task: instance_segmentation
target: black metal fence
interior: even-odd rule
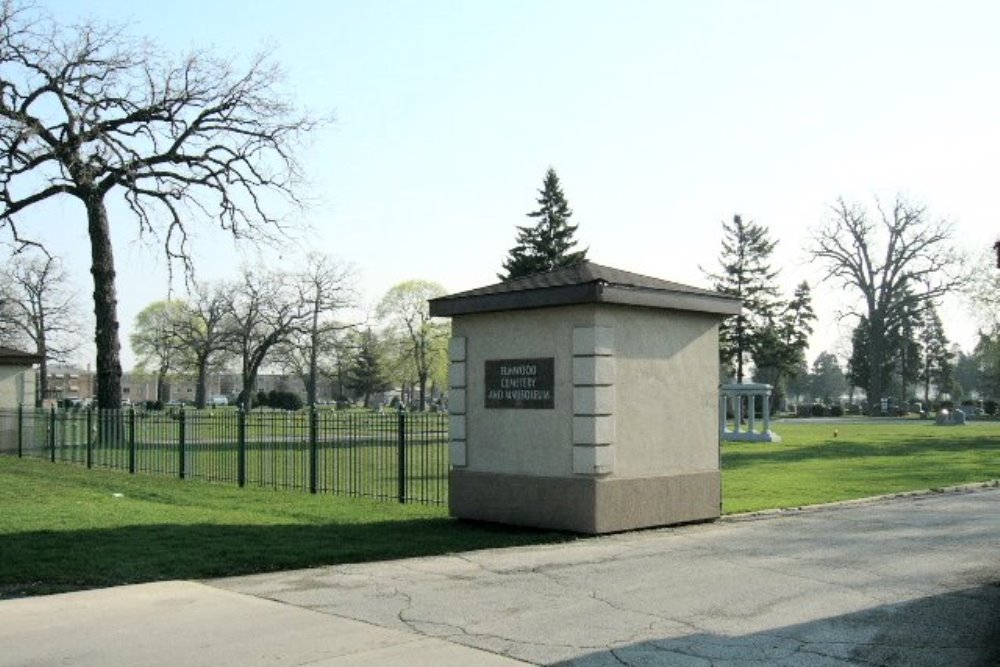
[[[447,499],[448,461],[448,416],[442,413],[362,412],[311,409],[299,411],[255,410],[248,413],[233,409],[161,411],[74,409],[65,410],[20,408],[0,411],[0,453],[146,474],[321,493],[430,504],[444,503]]]

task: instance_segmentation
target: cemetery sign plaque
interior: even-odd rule
[[[532,359],[485,360],[485,408],[550,409],[554,409],[554,358],[536,358]]]

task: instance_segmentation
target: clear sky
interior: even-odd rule
[[[411,278],[430,279],[455,292],[492,283],[550,165],[557,169],[590,259],[614,267],[706,287],[700,267],[715,269],[725,220],[737,213],[768,226],[779,244],[775,257],[787,293],[803,278],[813,284],[820,321],[809,359],[824,349],[842,352],[849,328],[834,317],[854,295],[816,283],[822,275],[802,250],[838,195],[870,205],[876,195],[890,202],[898,192],[954,223],[959,246],[978,253],[1000,238],[997,158],[1000,154],[1000,2],[781,1],[546,1],[542,0],[242,2],[223,0],[142,3],[120,0],[43,0],[39,3],[65,21],[84,16],[131,24],[130,30],[177,52],[200,46],[241,58],[271,43],[300,105],[318,112],[334,111],[337,121],[318,134],[304,156],[316,202],[306,215],[308,245],[356,265],[366,302],[373,305],[392,284]],[[112,211],[118,266],[124,364],[133,364],[127,333],[138,310],[167,293],[166,269],[156,250],[137,241],[136,225],[120,211]],[[82,209],[68,202],[33,222],[67,260],[89,297],[88,255]],[[236,277],[239,258],[222,236],[204,231],[194,248],[201,277]],[[947,333],[968,349],[976,328],[957,298],[944,310]]]

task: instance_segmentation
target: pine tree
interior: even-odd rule
[[[811,377],[811,391],[814,398],[828,404],[834,403],[847,390],[847,382],[836,356],[831,353],[823,351],[819,354],[813,363]]]
[[[949,341],[945,334],[942,322],[934,306],[930,304],[923,313],[919,338],[921,349],[921,367],[919,379],[923,382],[924,403],[930,404],[930,385],[934,384],[937,388],[938,395],[951,392],[954,364],[954,355],[949,348]]]
[[[887,351],[877,372],[871,367],[869,351],[870,347],[871,327],[866,317],[861,317],[852,337],[852,354],[848,364],[848,379],[852,386],[863,388],[869,399],[870,414],[877,414],[881,409],[881,399],[890,398],[885,392],[879,398],[879,404],[874,403],[870,387],[877,386],[884,390],[894,386],[898,391],[898,398],[904,402],[908,397],[908,387],[918,379],[920,354],[916,336],[916,325],[918,314],[912,307],[912,303],[904,299],[899,305],[900,311],[895,315],[897,324],[885,333],[884,346]]]
[[[585,260],[587,250],[572,251],[576,244],[574,236],[578,226],[569,224],[569,219],[572,215],[555,170],[549,167],[537,200],[540,208],[526,215],[537,220],[534,226],[518,226],[517,241],[502,264],[506,274],[497,274],[502,281],[572,265]]]
[[[719,260],[722,271],[718,274],[704,272],[714,283],[714,290],[742,299],[743,309],[741,314],[724,320],[720,327],[720,360],[735,373],[736,381],[742,383],[746,367],[752,359],[753,351],[758,348],[769,326],[775,322],[778,309],[778,291],[775,280],[778,272],[771,268],[770,257],[777,242],[770,239],[767,228],[751,221],[745,222],[740,215],[735,215],[731,224],[723,223],[723,250]]]
[[[812,307],[811,292],[808,283],[804,281],[796,287],[792,299],[784,305],[776,301],[773,306],[781,311],[777,319],[768,321],[767,326],[758,333],[753,350],[753,359],[756,370],[755,379],[772,384],[772,396],[776,408],[785,395],[787,381],[798,372],[805,360],[805,355],[813,329],[812,324],[816,318]]]
[[[349,388],[363,396],[364,406],[369,407],[372,394],[387,390],[390,386],[383,369],[379,354],[377,339],[371,329],[368,329],[361,334],[356,356],[353,360],[349,369],[346,383]]]

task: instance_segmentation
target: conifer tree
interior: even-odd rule
[[[930,403],[930,384],[936,385],[938,394],[951,392],[954,364],[954,355],[949,348],[949,341],[945,334],[942,322],[934,306],[931,304],[924,310],[919,338],[921,349],[922,365],[919,378],[923,383],[923,394],[925,403]]]
[[[537,202],[540,208],[526,215],[536,220],[535,226],[518,226],[517,241],[502,264],[506,274],[497,274],[501,280],[508,280],[575,264],[585,260],[587,250],[573,251],[576,244],[574,236],[578,226],[569,223],[572,212],[565,197],[555,170],[550,167],[547,172]]]
[[[348,371],[347,386],[358,394],[362,395],[364,407],[369,407],[372,395],[387,390],[390,386],[380,359],[378,340],[370,328],[360,334],[357,352]]]
[[[779,312],[778,291],[776,284],[777,271],[771,268],[770,257],[777,242],[770,239],[767,228],[751,221],[744,221],[740,215],[735,215],[731,223],[723,223],[723,249],[719,259],[721,271],[717,274],[705,272],[714,282],[714,289],[721,293],[734,296],[742,300],[743,309],[740,315],[728,318],[720,324],[720,361],[732,370],[738,383],[742,383],[746,369],[760,343]]]
[[[786,382],[799,371],[805,360],[805,355],[816,318],[812,307],[811,292],[807,282],[803,281],[796,287],[792,299],[786,303],[775,301],[773,305],[778,314],[773,320],[769,320],[757,337],[752,351],[755,368],[755,380],[772,384],[772,396],[776,408],[786,393]]]

